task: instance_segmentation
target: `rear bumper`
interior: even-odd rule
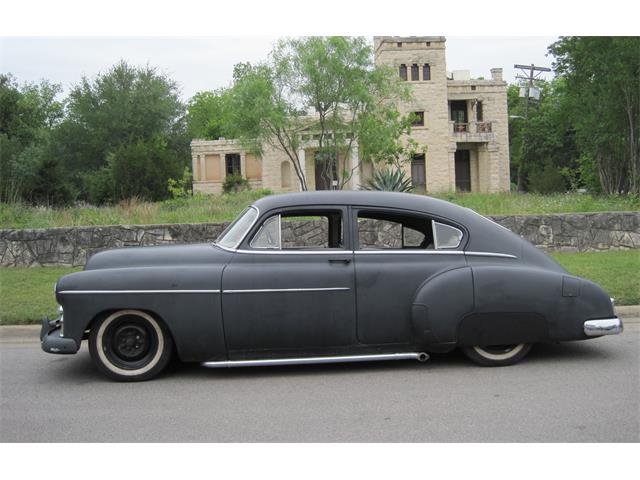
[[[40,335],[42,350],[48,353],[61,354],[76,354],[79,348],[74,339],[63,337],[62,330],[62,319],[50,320],[47,318],[42,319],[42,325]]]
[[[619,334],[623,332],[623,322],[618,318],[613,316],[613,318],[590,320],[584,322],[584,331],[585,335],[591,337]]]

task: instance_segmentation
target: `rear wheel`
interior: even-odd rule
[[[151,379],[162,371],[170,360],[173,348],[172,340],[165,327],[156,319],[148,313],[137,310],[120,310],[100,319],[92,328],[89,339],[89,347],[91,356],[100,370],[112,379],[119,381],[141,381]]]
[[[523,343],[524,344],[484,346],[479,346],[465,347],[462,349],[466,356],[476,363],[483,366],[505,366],[514,364],[524,358],[531,349],[532,345]]]

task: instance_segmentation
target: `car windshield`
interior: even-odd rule
[[[245,209],[222,233],[216,240],[214,244],[228,248],[236,248],[256,219],[258,215],[258,210],[252,206]]]

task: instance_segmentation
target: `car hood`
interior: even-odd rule
[[[168,266],[200,265],[211,264],[222,261],[227,261],[230,254],[210,243],[204,244],[176,245],[143,247],[132,247],[109,250],[97,253],[90,258],[85,266],[85,270],[89,270],[137,267]]]

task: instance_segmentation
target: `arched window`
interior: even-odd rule
[[[281,164],[281,188],[291,188],[291,164],[287,161],[283,161]]]

